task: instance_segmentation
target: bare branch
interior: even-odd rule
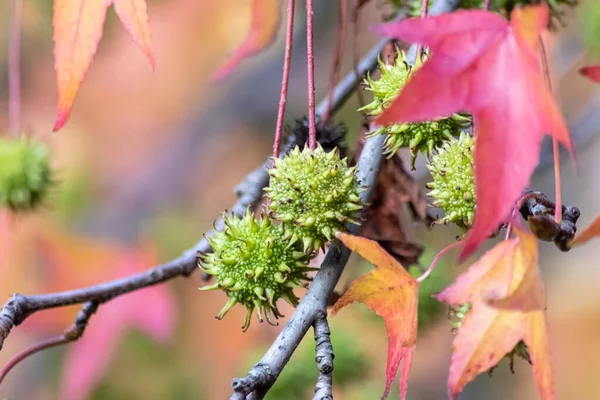
[[[76,317],[74,323],[60,336],[46,340],[31,347],[18,354],[5,365],[5,367],[0,370],[0,384],[9,372],[19,363],[28,357],[41,351],[78,340],[83,334],[91,317],[97,310],[98,306],[98,302],[89,302],[84,304],[81,310]]]
[[[330,337],[330,330],[326,314],[323,312],[317,315],[313,326],[316,345],[316,356],[315,360],[319,368],[319,376],[316,385],[313,400],[333,400],[332,388],[334,361],[334,352]]]

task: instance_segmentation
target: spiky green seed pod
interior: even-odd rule
[[[275,159],[274,168],[270,169],[270,186],[264,190],[271,202],[269,206],[271,217],[282,222],[285,238],[292,243],[300,241],[303,245],[305,251],[312,251],[321,247],[328,241],[333,239],[335,232],[344,230],[347,223],[359,224],[355,219],[356,213],[364,206],[358,195],[363,191],[356,177],[356,167],[348,167],[346,158],[340,159],[337,149],[326,153],[320,145],[314,151],[306,148],[302,151],[297,147],[282,159]]]
[[[233,306],[238,303],[246,307],[248,311],[243,330],[248,328],[255,308],[260,322],[264,318],[273,325],[271,311],[276,319],[282,316],[277,307],[277,300],[282,298],[294,307],[298,304],[298,299],[292,290],[297,287],[305,287],[310,278],[305,274],[314,269],[307,266],[310,256],[297,247],[284,240],[282,227],[271,223],[270,219],[264,214],[257,220],[249,209],[244,217],[224,216],[224,231],[216,233],[214,237],[207,238],[213,250],[211,253],[200,255],[199,265],[202,270],[215,277],[214,285],[201,288],[200,290],[223,290],[229,299],[216,318],[222,319]]]
[[[454,114],[450,117],[427,122],[398,124],[380,127],[374,131],[369,133],[368,136],[384,134],[386,137],[384,150],[388,157],[392,156],[402,147],[410,148],[411,164],[413,171],[416,158],[419,151],[429,158],[434,148],[441,145],[445,140],[459,135],[461,130],[470,125],[470,118],[459,114]],[[421,59],[411,68],[408,63],[404,52],[400,52],[393,65],[388,65],[379,60],[381,75],[379,80],[374,80],[369,76],[365,79],[366,90],[373,92],[374,98],[373,102],[363,107],[358,111],[365,111],[372,116],[380,115],[396,98],[408,80],[411,72],[419,68],[422,64]]]
[[[427,183],[427,188],[432,189],[428,194],[433,200],[432,205],[443,210],[446,215],[436,222],[446,224],[450,222],[456,223],[465,233],[473,222],[476,204],[476,198],[474,168],[474,139],[468,134],[463,132],[458,139],[453,138],[444,144],[432,158],[427,166],[433,178],[433,182]]]
[[[14,212],[20,212],[34,209],[42,203],[45,198],[52,183],[52,171],[50,165],[50,154],[46,146],[42,143],[31,139],[23,138],[19,139],[0,139],[0,207],[6,206]]]

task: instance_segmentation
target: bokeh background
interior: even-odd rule
[[[251,0],[147,0],[157,62],[156,72],[123,31],[113,11],[109,10],[104,36],[66,127],[58,134],[50,133],[56,111],[52,46],[51,1],[23,1],[22,75],[23,91],[23,132],[49,144],[59,181],[46,205],[34,215],[0,215],[0,300],[2,304],[14,292],[30,294],[74,288],[122,276],[176,256],[196,242],[218,214],[235,202],[234,186],[269,155],[275,122],[283,54],[282,34],[268,51],[243,63],[228,80],[215,84],[209,78],[245,36],[249,23]],[[39,354],[20,364],[0,387],[0,399],[223,399],[229,397],[231,377],[244,375],[274,339],[279,329],[254,322],[247,333],[241,331],[245,310],[238,306],[221,322],[214,318],[226,300],[221,292],[198,292],[200,273],[128,296],[100,308],[81,342]],[[563,255],[551,245],[541,244],[541,265],[547,285],[549,322],[558,398],[600,399],[600,340],[600,269],[598,244],[592,243]],[[600,87],[578,76],[577,68],[600,58],[600,3],[588,0],[566,17],[567,27],[548,39],[555,90],[577,144],[578,175],[565,157],[563,165],[563,200],[582,209],[581,228],[600,213],[600,140]],[[336,351],[335,396],[341,399],[378,399],[383,389],[387,342],[382,321],[362,305],[353,305],[332,320],[332,339]],[[444,399],[452,336],[445,308],[424,297],[421,330],[409,388],[409,399]],[[490,379],[485,374],[467,386],[462,399],[529,399],[537,397],[529,365],[516,361],[516,375],[511,375],[505,360]],[[296,400],[311,398],[317,372],[314,360],[314,342],[309,334],[267,398]],[[34,342],[60,334],[72,322],[78,307],[36,314],[12,333],[0,355],[0,365]],[[315,17],[317,97],[326,95],[337,26],[337,1],[318,1]],[[287,122],[306,113],[306,80],[303,2],[299,2]],[[420,262],[427,266],[435,254],[453,240],[457,232],[447,226],[428,231],[407,219],[405,227],[410,237],[427,247]],[[10,2],[0,2],[0,133],[7,129],[7,38]],[[356,46],[362,55],[378,40],[366,27],[378,21],[384,8],[382,0],[374,0],[363,11]],[[554,196],[551,156],[547,145],[531,186]],[[349,127],[349,143],[354,143],[359,131],[358,101],[353,97],[337,116]],[[457,271],[450,256],[439,265],[429,284],[435,292],[451,281]],[[343,287],[370,267],[354,257],[339,285]],[[351,69],[352,43],[349,30],[343,72]],[[423,183],[428,180],[422,164],[415,177]],[[398,398],[396,387],[389,398]]]

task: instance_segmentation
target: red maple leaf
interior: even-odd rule
[[[493,367],[522,340],[527,345],[533,368],[534,376],[541,398],[549,400],[555,398],[553,373],[545,317],[545,299],[544,286],[538,266],[538,251],[537,238],[530,232],[515,228],[516,237],[502,242],[488,252],[457,279],[455,283],[436,296],[438,300],[454,305],[473,304],[470,310],[464,318],[453,343],[453,350],[448,381],[448,394],[451,399],[455,399],[467,383],[473,380],[475,376]]]
[[[580,72],[585,76],[594,81],[600,83],[600,65],[596,65],[598,66],[590,66],[582,68],[581,68]]]
[[[427,45],[434,55],[411,78],[395,101],[376,122],[381,125],[429,120],[446,116],[459,111],[470,111],[474,117],[476,137],[475,152],[475,165],[477,208],[474,222],[461,254],[462,259],[469,254],[507,219],[514,204],[528,183],[539,158],[540,143],[545,133],[551,134],[572,151],[570,137],[556,102],[546,85],[539,64],[539,33],[547,26],[548,10],[546,5],[514,9],[510,23],[497,14],[481,10],[463,11],[420,19],[413,19],[381,25],[376,30],[381,34]]]

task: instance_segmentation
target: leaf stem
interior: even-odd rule
[[[307,35],[307,59],[308,93],[308,103],[309,135],[309,148],[313,150],[316,148],[316,130],[315,107],[315,94],[314,71],[314,37],[313,33],[314,31],[313,27],[314,13],[313,0],[306,0],[307,26],[306,37]]]
[[[273,147],[273,158],[279,157],[283,127],[286,106],[287,100],[289,79],[293,44],[293,32],[294,22],[295,0],[288,0],[287,11],[287,20],[286,35],[285,52],[281,88],[275,136]],[[274,159],[271,164],[274,165]]]
[[[427,16],[428,10],[428,6],[429,0],[422,0],[421,7],[421,13],[420,18],[424,18]],[[418,59],[419,60],[421,56],[421,52],[422,48],[421,44],[417,44],[415,54],[414,63],[416,64]]]
[[[9,31],[8,68],[9,99],[8,104],[9,126],[8,131],[11,136],[16,137],[20,132],[21,97],[20,76],[20,50],[21,42],[22,0],[12,0],[12,14]]]
[[[555,183],[555,203],[556,205],[554,218],[557,224],[561,224],[562,220],[562,208],[561,189],[560,166],[560,160],[558,140],[554,137],[552,138],[553,148],[554,167]],[[552,88],[547,57],[547,55],[541,34],[538,38],[539,42],[541,59],[544,74],[549,91],[552,92]]]
[[[339,19],[337,36],[335,52],[333,66],[330,79],[327,101],[327,107],[322,121],[328,121],[331,109],[334,88],[339,80],[340,73],[341,61],[343,54],[347,21],[347,0],[339,0]]]
[[[430,275],[438,261],[441,256],[451,249],[460,245],[464,242],[458,241],[451,244],[445,248],[443,249],[437,254],[428,268],[418,279],[417,277],[417,282],[421,283],[423,281]]]

